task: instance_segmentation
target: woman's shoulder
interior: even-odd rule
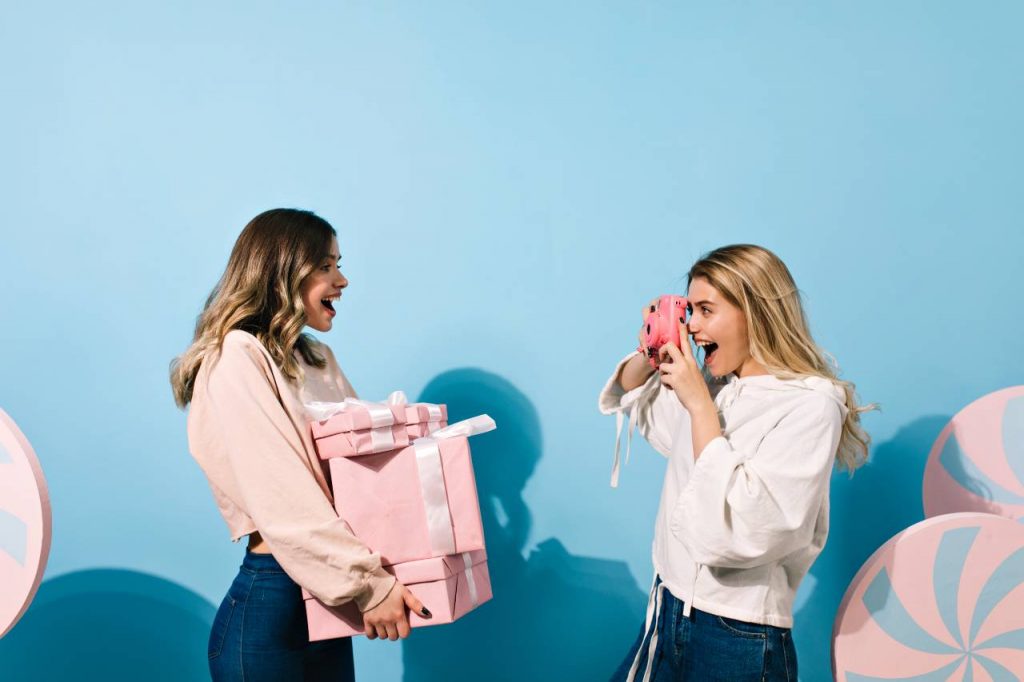
[[[816,376],[803,376],[781,377],[770,374],[764,374],[732,380],[729,385],[732,390],[750,398],[758,404],[767,404],[780,416],[789,420],[822,419],[840,424],[846,413],[846,397],[844,389],[836,383],[824,377]]]
[[[201,369],[205,369],[209,378],[226,374],[257,374],[267,375],[273,372],[274,363],[268,352],[259,340],[251,333],[239,329],[235,329],[228,332],[217,351],[211,353],[211,357],[204,361]]]
[[[793,387],[797,389],[791,393],[792,399],[787,410],[795,418],[818,421],[840,429],[847,412],[844,389],[824,377],[810,376],[786,381]]]
[[[234,349],[246,349],[251,348],[262,349],[263,347],[259,340],[252,334],[246,331],[239,329],[232,329],[226,335],[222,343],[222,351],[229,348]]]
[[[190,414],[202,413],[210,407],[209,399],[226,391],[236,391],[240,386],[249,392],[260,390],[260,386],[277,383],[273,373],[273,364],[259,340],[251,334],[240,330],[231,330],[224,338],[219,347],[211,349],[204,357],[196,374],[191,406]]]

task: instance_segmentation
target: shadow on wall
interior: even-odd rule
[[[22,682],[85,679],[109,682],[134,681],[172,681],[209,680],[206,646],[216,608],[200,596],[176,584],[151,575],[125,570],[103,569],[74,572],[43,582],[29,611],[9,634],[0,641],[0,667],[2,679]]]
[[[843,595],[859,569],[877,549],[895,535],[924,518],[922,495],[924,470],[930,450],[939,434],[950,420],[949,416],[927,416],[919,419],[900,429],[892,439],[874,447],[871,459],[850,478],[845,472],[837,473],[832,483],[830,535],[824,551],[808,577],[812,591],[806,598],[801,594],[795,617],[794,639],[797,644],[801,681],[830,680],[832,628]]]
[[[486,680],[608,679],[638,633],[644,614],[646,595],[637,585],[625,563],[571,555],[559,540],[552,537],[538,544],[525,559],[522,554],[531,526],[531,514],[521,495],[543,452],[540,423],[536,410],[524,394],[500,376],[474,369],[457,369],[435,377],[424,390],[419,400],[448,404],[450,423],[486,412],[496,420],[498,430],[471,439],[494,598],[454,624],[418,629],[403,644],[404,682],[452,682]]]

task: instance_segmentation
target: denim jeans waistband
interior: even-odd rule
[[[284,573],[283,569],[273,555],[268,553],[256,553],[246,550],[242,564],[242,568],[251,572],[260,573]]]

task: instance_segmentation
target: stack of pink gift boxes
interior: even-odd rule
[[[494,422],[485,414],[448,426],[446,406],[423,403],[408,404],[403,393],[395,392],[385,404],[349,399],[341,403],[313,403],[306,406],[312,418],[312,433],[319,456],[329,464],[337,514],[347,522],[354,534],[381,556],[383,566],[421,600],[434,617],[427,619],[410,613],[411,627],[450,623],[492,598],[477,491],[468,437],[495,429]],[[330,608],[303,590],[311,641],[362,634],[363,618],[354,603]]]

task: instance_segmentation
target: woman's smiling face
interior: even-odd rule
[[[332,238],[330,251],[314,271],[305,278],[301,285],[301,295],[307,320],[306,324],[317,331],[326,332],[331,330],[335,314],[334,302],[340,299],[342,289],[348,286],[348,281],[340,271],[339,266],[340,259],[337,238]]]
[[[696,344],[705,350],[704,365],[714,377],[722,377],[734,373],[740,376],[768,373],[751,355],[746,319],[742,310],[730,302],[704,278],[698,277],[691,281],[687,297],[690,315],[687,327]]]

